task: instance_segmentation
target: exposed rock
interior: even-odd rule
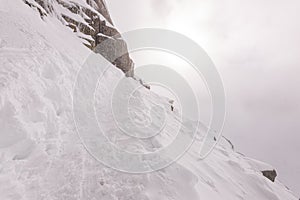
[[[277,177],[277,173],[276,170],[266,170],[262,171],[263,175],[267,178],[273,182],[274,182],[276,177]]]
[[[100,48],[100,46],[96,46],[94,50],[97,53],[99,53],[109,61],[115,65],[119,68],[125,73],[129,73],[126,75],[130,76],[133,76],[133,63],[131,59],[127,59],[129,58],[129,54],[127,53],[116,59],[115,58],[123,52],[128,52],[127,50],[127,46],[124,40],[120,39],[108,38],[105,43],[103,43]]]
[[[128,76],[133,76],[133,63],[128,53],[126,53],[120,57],[114,60],[112,60],[120,51],[124,52],[128,52],[126,42],[121,37],[119,32],[114,26],[105,3],[103,0],[80,0],[83,2],[75,2],[67,0],[22,0],[28,5],[33,8],[37,9],[41,17],[42,18],[48,14],[57,17],[64,24],[69,27],[83,40],[83,44],[97,53],[101,54],[113,64],[124,72]],[[102,49],[97,48],[97,45],[106,40],[109,40],[106,48]]]

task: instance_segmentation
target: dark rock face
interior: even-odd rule
[[[100,54],[113,64],[119,68],[128,76],[133,76],[133,63],[131,59],[128,59],[129,57],[127,49],[127,46],[124,40],[115,38],[110,38],[106,40],[100,45],[95,47],[94,50],[95,52]],[[122,55],[122,56],[116,59],[115,59],[118,55]],[[123,55],[121,54],[125,52],[127,52]]]
[[[129,76],[133,76],[133,63],[129,56],[126,43],[121,37],[119,32],[114,26],[105,3],[104,0],[80,0],[83,2],[77,3],[71,1],[63,0],[23,0],[26,4],[35,9],[40,13],[41,19],[48,15],[56,16],[64,24],[69,27],[83,40],[83,44],[97,53],[101,54],[113,64]],[[106,45],[106,49],[99,50],[98,45],[105,40],[109,40]],[[121,51],[127,53],[114,60],[111,59]],[[57,6],[61,8],[56,10]]]
[[[263,175],[267,178],[273,182],[274,182],[276,177],[277,177],[277,173],[276,170],[264,170],[266,171],[262,171]]]

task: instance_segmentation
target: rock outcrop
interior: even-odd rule
[[[104,0],[81,0],[77,1],[63,0],[22,0],[29,6],[37,10],[42,18],[46,17],[48,14],[56,17],[65,25],[71,28],[78,37],[82,39],[83,44],[92,50],[103,55],[107,59],[118,68],[122,70],[127,76],[133,76],[133,63],[129,56],[129,54],[127,53],[112,61],[113,56],[118,54],[119,51],[128,52],[126,43],[121,37],[120,34],[113,24],[113,23]],[[104,49],[97,48],[97,45],[106,40],[110,41],[106,43],[107,47]]]
[[[276,177],[277,177],[277,173],[276,170],[264,170],[266,171],[262,171],[263,175],[267,178],[273,182],[274,182]]]

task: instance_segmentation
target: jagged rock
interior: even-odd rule
[[[108,38],[104,44],[100,46],[96,46],[94,50],[97,53],[99,53],[109,61],[115,65],[119,68],[125,73],[132,73],[133,65],[133,63],[131,59],[127,59],[129,58],[129,54],[127,53],[116,59],[115,58],[123,52],[127,52],[127,46],[124,40],[120,39]],[[128,74],[129,76],[133,76],[133,74]]]
[[[277,177],[277,173],[276,170],[266,170],[262,171],[263,175],[267,178],[273,182],[274,182],[276,177]]]
[[[113,64],[124,72],[128,76],[133,76],[133,63],[129,56],[129,54],[127,53],[116,59],[112,60],[119,51],[128,52],[126,43],[121,37],[119,32],[114,26],[105,3],[103,0],[80,0],[83,2],[75,2],[67,0],[22,0],[28,5],[33,8],[37,9],[41,17],[42,18],[48,14],[58,17],[62,22],[64,24],[69,27],[83,40],[83,44],[97,53],[101,54]],[[109,40],[107,47],[101,50],[96,47],[105,40]],[[62,7],[62,9],[55,9],[58,7]]]

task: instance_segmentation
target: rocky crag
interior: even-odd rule
[[[118,68],[120,69],[129,76],[133,76],[133,63],[128,53],[114,60],[112,60],[120,51],[124,52],[128,52],[126,42],[122,38],[120,34],[114,25],[108,11],[106,4],[103,0],[33,0],[22,0],[30,7],[38,11],[42,19],[49,15],[57,17],[63,24],[71,28],[78,37],[82,39],[83,44],[92,50],[103,55],[107,59]],[[107,40],[105,49],[95,47],[105,40]]]

